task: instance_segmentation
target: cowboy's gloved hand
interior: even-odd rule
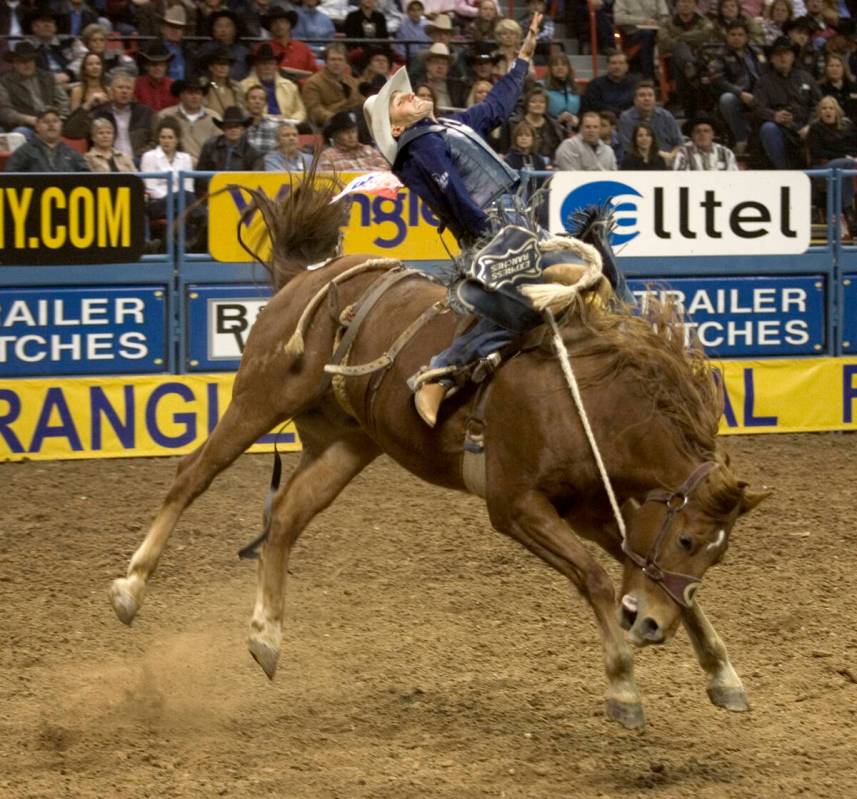
[[[518,57],[528,61],[532,59],[536,44],[536,38],[544,16],[537,12],[532,18],[529,24],[527,34],[518,54]]]

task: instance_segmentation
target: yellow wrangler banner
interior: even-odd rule
[[[160,376],[106,377],[7,380],[0,382],[0,460],[104,458],[186,454],[203,442],[229,403],[233,375]],[[823,358],[800,360],[723,361],[716,364],[726,387],[727,400],[721,432],[725,434],[814,432],[837,430],[857,430],[857,358]],[[288,425],[277,439],[281,450],[300,449],[294,426]],[[269,451],[273,444],[272,434],[250,448],[252,452]]]
[[[411,260],[447,260],[449,256],[437,231],[438,222],[428,207],[415,194],[403,189],[394,200],[354,193],[349,223],[344,230],[344,253],[360,253]],[[242,222],[242,214],[251,201],[250,188],[260,189],[272,199],[281,199],[288,193],[292,180],[302,180],[298,174],[249,172],[214,175],[209,188],[212,195],[209,201],[209,248],[213,258],[223,262],[245,262],[253,260],[238,242],[237,229],[242,225],[242,239],[263,258],[267,258],[271,248],[264,238],[264,224],[260,213],[255,212]],[[453,236],[447,231],[442,239],[453,254],[459,252]],[[359,173],[344,173],[338,176],[344,185]]]

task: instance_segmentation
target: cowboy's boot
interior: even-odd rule
[[[438,410],[447,392],[447,386],[439,382],[426,382],[416,391],[414,400],[417,412],[426,424],[432,428],[436,425]]]

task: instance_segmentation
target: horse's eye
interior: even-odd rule
[[[694,541],[692,537],[688,534],[682,534],[679,538],[679,544],[685,551],[689,552],[693,549]]]

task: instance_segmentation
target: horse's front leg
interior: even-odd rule
[[[606,699],[608,716],[629,728],[643,727],[645,723],[640,694],[633,675],[633,657],[617,619],[614,588],[605,570],[586,550],[546,497],[539,492],[531,491],[511,501],[499,492],[487,502],[492,522],[498,530],[514,538],[535,554],[567,577],[592,607],[602,635],[608,684]]]
[[[692,607],[683,611],[682,620],[701,666],[708,676],[707,693],[712,703],[720,707],[733,711],[747,711],[749,707],[745,689],[729,659],[726,647],[696,601]]]

